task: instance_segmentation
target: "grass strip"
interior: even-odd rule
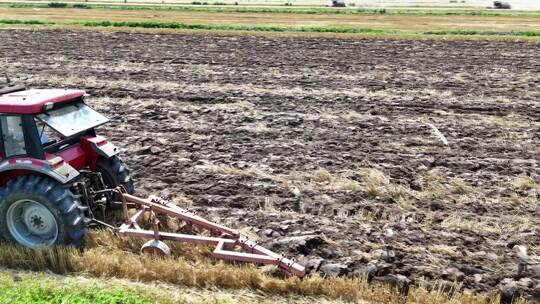
[[[294,32],[347,33],[384,35],[393,35],[397,34],[408,35],[464,35],[469,36],[473,35],[490,36],[515,36],[540,37],[540,31],[490,31],[468,30],[447,30],[420,32],[400,30],[393,30],[336,26],[301,26],[293,27],[287,26],[251,25],[226,25],[204,24],[189,24],[174,22],[129,21],[86,21],[79,24],[89,27],[132,27],[162,29],[180,29],[203,30],[221,30],[244,31],[288,32]]]
[[[0,303],[20,304],[41,303],[59,304],[64,303],[112,304],[116,303],[129,304],[150,304],[156,302],[156,297],[144,291],[136,290],[122,286],[101,286],[97,284],[80,284],[71,282],[59,284],[58,280],[52,280],[43,275],[33,276],[23,275],[11,276],[0,272]],[[161,298],[158,300],[162,303],[167,301]]]
[[[273,32],[295,32],[318,33],[338,33],[361,34],[386,35],[423,35],[428,36],[432,35],[439,36],[501,36],[524,37],[540,37],[540,31],[492,31],[470,30],[444,30],[420,32],[416,31],[385,29],[362,28],[339,26],[284,26],[262,25],[230,25],[208,24],[189,24],[178,22],[131,21],[86,21],[70,23],[58,23],[46,21],[36,20],[0,19],[0,25],[77,25],[87,27],[119,27],[138,28],[161,29],[209,30],[238,31]]]
[[[50,25],[55,23],[45,21],[35,20],[28,20],[8,19],[0,19],[0,24],[11,25]]]
[[[96,4],[83,3],[79,4],[71,4],[59,2],[51,2],[42,4],[36,3],[3,3],[0,5],[15,8],[82,8],[87,9],[91,8],[102,9],[133,10],[177,11],[184,12],[220,12],[243,13],[265,13],[288,14],[325,14],[374,15],[378,14],[395,15],[430,16],[517,16],[540,16],[540,11],[512,11],[480,10],[444,10],[398,9],[372,8],[346,9],[310,8],[284,8],[254,7],[238,6],[231,4],[220,4],[219,2],[203,4],[204,2],[197,6],[137,5],[118,5]],[[213,5],[221,5],[220,7],[212,6]]]
[[[399,31],[393,30],[388,30],[365,28],[344,27],[336,26],[300,26],[296,27],[284,26],[260,25],[227,25],[205,24],[190,24],[174,22],[162,22],[140,21],[88,21],[80,23],[81,25],[89,27],[135,27],[142,28],[165,29],[180,29],[203,30],[221,30],[244,31],[288,32],[314,32],[337,33],[352,33],[375,34],[395,34]]]

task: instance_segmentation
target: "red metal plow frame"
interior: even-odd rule
[[[172,203],[157,197],[151,197],[147,199],[142,199],[126,193],[124,189],[118,189],[126,222],[120,226],[119,233],[125,236],[131,236],[159,240],[168,240],[209,245],[216,246],[213,252],[213,257],[225,260],[248,262],[259,264],[269,264],[277,266],[288,274],[302,277],[305,273],[305,267],[272,251],[267,249],[244,237],[236,230],[209,221]],[[209,231],[212,236],[204,236],[187,234],[163,232],[159,232],[159,223],[155,214],[164,214],[185,221],[187,229],[194,232],[204,230]],[[146,212],[150,212],[153,216],[153,231],[142,229],[136,221]],[[137,210],[133,216],[129,217],[128,212],[128,203],[134,204]],[[234,251],[238,249],[243,251]]]

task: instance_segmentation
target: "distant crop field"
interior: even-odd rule
[[[510,16],[426,16],[404,15],[360,15],[346,14],[342,15],[328,14],[302,14],[258,13],[212,12],[153,11],[141,10],[129,10],[107,9],[93,10],[43,8],[38,10],[31,8],[8,8],[2,7],[0,11],[0,19],[33,19],[60,22],[72,22],[80,20],[127,21],[139,21],[180,22],[190,24],[229,24],[252,25],[303,26],[342,26],[362,28],[389,29],[394,29],[418,31],[441,30],[493,30],[508,31],[531,30],[540,29],[540,17]]]
[[[232,30],[277,32],[314,32],[347,33],[387,35],[475,35],[540,37],[540,15],[529,13],[522,15],[486,15],[458,14],[446,15],[440,12],[426,13],[422,11],[406,12],[364,11],[360,10],[337,14],[332,11],[301,11],[273,10],[233,11],[209,9],[174,8],[169,10],[163,9],[120,8],[104,6],[79,8],[73,4],[57,7],[38,6],[37,4],[25,4],[25,7],[0,6],[0,24],[12,26],[15,24],[28,26],[37,25],[66,26],[92,26],[177,29]]]
[[[96,0],[70,0],[66,2],[104,3],[113,4],[148,4],[153,5],[157,4],[164,5],[186,5],[193,4],[198,5],[202,4],[213,5],[236,5],[259,6],[273,6],[286,4],[292,6],[327,6],[331,5],[331,0],[191,0]],[[346,4],[350,7],[360,7],[413,8],[454,9],[485,9],[493,6],[493,1],[489,0],[423,0],[412,1],[390,0],[346,0]],[[514,10],[540,10],[540,3],[533,0],[514,0],[510,2]],[[36,3],[49,1],[45,0],[14,0],[8,1],[2,0],[1,2],[32,2]]]

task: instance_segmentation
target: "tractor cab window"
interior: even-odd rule
[[[97,112],[85,104],[83,103],[76,103],[56,108],[36,116],[38,120],[39,120],[51,128],[59,133],[64,137],[69,137],[83,132],[108,122],[107,118]]]
[[[2,139],[4,147],[6,157],[26,154],[26,149],[24,135],[21,118],[20,116],[0,116],[0,122],[2,133]]]
[[[53,129],[38,119],[35,119],[40,141],[43,147],[46,147],[54,144],[63,140],[64,139],[61,135],[61,134],[57,132]]]

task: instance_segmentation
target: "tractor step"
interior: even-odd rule
[[[150,196],[147,200],[126,193],[122,187],[117,189],[121,200],[125,223],[121,225],[117,232],[124,236],[147,238],[154,241],[146,242],[141,251],[165,256],[170,251],[167,245],[161,241],[167,240],[215,246],[213,257],[225,260],[275,265],[287,274],[302,277],[305,273],[305,267],[254,242],[241,235],[239,231],[224,226],[207,220],[162,198]],[[163,232],[159,230],[159,221],[156,215],[160,214],[170,216],[183,221],[190,232],[199,234],[190,234]],[[150,212],[153,223],[153,230],[142,229],[138,221],[145,212]],[[132,216],[128,216],[128,206],[134,206],[137,211]],[[206,231],[210,236],[200,235]]]

